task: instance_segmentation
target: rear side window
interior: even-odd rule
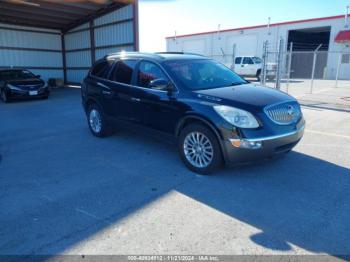
[[[107,78],[109,70],[110,70],[112,65],[113,61],[107,60],[109,61],[104,61],[96,64],[91,71],[91,75],[102,78]]]
[[[242,57],[237,57],[235,60],[235,64],[241,64],[242,60]]]
[[[243,61],[243,64],[254,64],[253,60],[249,57],[245,57]]]
[[[110,76],[110,80],[121,83],[130,85],[132,80],[133,73],[135,69],[136,63],[137,65],[137,60],[121,60],[117,62]]]

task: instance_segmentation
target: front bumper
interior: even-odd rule
[[[242,163],[253,162],[259,160],[270,158],[283,153],[287,152],[291,150],[296,146],[303,136],[305,128],[305,123],[302,126],[294,131],[286,133],[273,136],[261,137],[246,139],[241,139],[240,142],[257,143],[261,143],[261,147],[257,149],[250,149],[233,146],[238,139],[231,139],[224,141],[225,158],[227,163]]]
[[[9,98],[16,99],[22,99],[35,98],[39,98],[48,96],[50,93],[50,91],[48,87],[44,88],[42,88],[38,90],[34,90],[37,91],[37,94],[33,95],[31,95],[29,91],[25,90],[24,90],[18,91],[20,90],[7,89],[7,94]]]

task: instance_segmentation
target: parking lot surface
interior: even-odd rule
[[[226,168],[211,176],[199,176],[187,170],[180,161],[174,146],[156,138],[145,136],[136,130],[119,130],[111,137],[104,139],[95,138],[89,132],[81,105],[79,89],[55,90],[47,101],[31,101],[0,104],[0,254],[157,254],[212,254],[219,255],[242,254],[317,254],[350,255],[350,109],[305,105],[303,110],[307,123],[307,129],[304,138],[294,151],[280,159],[244,166]]]

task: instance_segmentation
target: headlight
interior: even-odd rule
[[[7,87],[12,90],[21,91],[22,91],[22,89],[18,87],[8,84],[7,83]]]
[[[258,128],[259,124],[255,117],[250,113],[244,110],[242,110],[237,108],[221,105],[217,105],[219,106],[214,106],[215,111],[222,117],[227,121],[233,125],[240,128]]]

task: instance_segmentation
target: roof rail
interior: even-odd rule
[[[160,54],[158,55],[165,54],[177,54],[190,55],[205,56],[197,53],[183,52],[157,52],[154,54]]]

